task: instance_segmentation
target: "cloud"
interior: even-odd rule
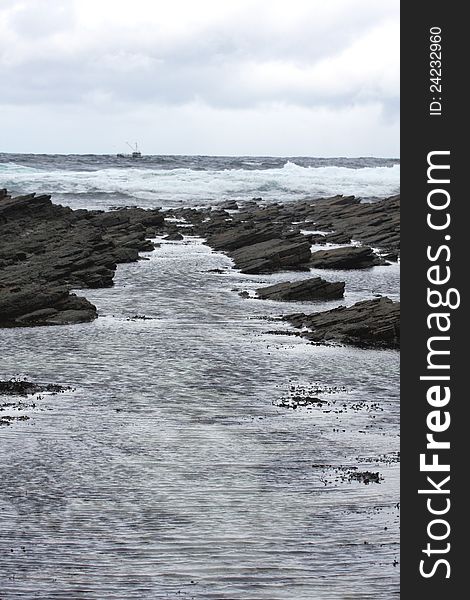
[[[114,153],[126,151],[124,140],[138,140],[143,153],[156,154],[319,156],[399,156],[396,122],[383,119],[382,108],[379,104],[369,104],[352,107],[315,109],[286,105],[273,105],[262,110],[215,108],[197,102],[180,106],[144,106],[136,112],[132,105],[118,108],[109,105],[106,98],[95,98],[95,104],[81,107],[79,113],[74,105],[54,107],[6,107],[3,112],[2,141],[9,140],[9,147],[0,147],[0,151],[48,153]]]
[[[373,0],[224,0],[173,0],[169,2],[161,0],[4,0],[0,5],[0,74],[4,83],[0,105],[52,108],[74,106],[77,111],[107,111],[125,114],[159,108],[207,107],[215,111],[267,111],[282,105],[284,114],[295,109],[335,111],[374,105],[385,120],[396,120],[399,94],[399,1],[377,2]]]
[[[7,21],[11,32],[14,32],[19,38],[26,37],[32,42],[36,42],[41,38],[49,37],[72,27],[74,19],[74,8],[72,3],[68,2],[51,2],[47,0],[21,1],[10,3],[10,9]]]

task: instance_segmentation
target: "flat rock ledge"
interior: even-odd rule
[[[263,203],[259,198],[249,202],[205,208],[181,208],[166,211],[165,216],[184,220],[188,228],[187,232],[204,238],[214,250],[224,252],[233,259],[235,267],[248,274],[272,273],[284,270],[306,271],[320,263],[325,264],[325,268],[364,268],[386,263],[371,248],[379,248],[388,260],[397,261],[399,253],[400,229],[400,196],[365,203],[353,196],[335,196],[330,198],[310,199],[285,203]],[[325,249],[328,255],[312,254],[310,245],[314,243],[348,244],[352,239],[364,245],[360,248],[354,247],[342,249],[343,254]],[[326,236],[308,232],[313,230],[324,230]]]
[[[0,327],[18,327],[89,322],[97,317],[96,307],[83,297],[72,294],[73,289],[112,287],[117,264],[140,260],[139,252],[152,250],[155,246],[148,238],[166,234],[170,240],[181,241],[182,232],[177,222],[185,222],[183,234],[202,236],[215,251],[225,252],[234,262],[235,267],[248,274],[266,274],[281,271],[308,271],[312,268],[337,269],[360,269],[386,263],[369,245],[382,250],[388,260],[397,260],[399,252],[399,196],[366,203],[350,195],[285,203],[263,203],[260,197],[244,203],[232,203],[206,208],[184,208],[165,211],[125,207],[106,212],[102,211],[76,210],[51,203],[51,196],[30,194],[13,198],[4,190],[0,190]],[[326,294],[322,298],[342,298],[341,282],[331,283],[315,292],[311,278],[302,283],[290,282],[291,288],[280,289],[273,286],[259,290],[258,298],[316,300],[316,294]],[[345,244],[353,239],[367,245],[322,250],[312,253],[311,246],[316,235],[307,233],[312,228],[329,232],[320,238],[324,241]]]
[[[257,289],[256,292],[258,298],[280,301],[303,301],[326,300],[341,299],[344,295],[345,282],[329,282],[319,277],[315,277],[292,282],[288,281]]]
[[[314,342],[332,342],[363,347],[370,347],[398,349],[400,344],[400,303],[385,297],[359,302],[350,307],[339,307],[328,311],[307,315],[302,313],[287,315],[282,318],[298,328],[306,329],[301,335]]]
[[[380,265],[387,264],[386,261],[379,257],[370,247],[353,246],[343,247],[317,251],[312,254],[309,266],[314,268],[343,270],[360,269],[364,269]]]
[[[0,191],[0,327],[21,327],[43,325],[59,325],[88,322],[98,317],[96,307],[85,298],[72,294],[71,289],[112,287],[117,264],[138,261],[140,252],[153,250],[154,245],[148,238],[156,236],[165,220],[159,210],[147,210],[136,208],[125,208],[110,212],[81,210],[75,210],[52,203],[49,195],[31,194],[12,198],[5,189]]]
[[[70,391],[73,389],[69,386],[64,386],[57,384],[40,384],[26,380],[14,379],[8,380],[0,380],[0,396],[20,396],[25,397],[29,395],[33,395],[38,393],[45,392],[52,394],[62,393],[66,391]]]
[[[252,225],[248,222],[241,225],[232,226],[231,222],[225,220],[224,215],[219,215],[211,225],[209,230],[201,232],[213,249],[226,252],[233,260],[236,268],[247,274],[273,273],[282,270],[307,270],[306,264],[311,258],[310,242],[298,232],[285,230],[280,226],[256,222]]]

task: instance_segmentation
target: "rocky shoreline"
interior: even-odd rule
[[[257,298],[265,300],[292,301],[329,300],[343,298],[345,283],[307,275],[311,269],[365,269],[397,260],[399,252],[399,196],[366,204],[352,196],[267,204],[258,199],[239,205],[233,202],[213,208],[186,208],[163,211],[159,209],[119,208],[109,211],[75,210],[52,203],[51,196],[31,194],[12,198],[5,189],[0,191],[0,327],[21,327],[89,322],[97,317],[97,308],[85,298],[72,293],[73,289],[112,287],[117,264],[140,260],[140,252],[153,250],[155,245],[150,238],[161,236],[170,241],[181,241],[183,233],[202,237],[213,250],[226,253],[234,262],[234,267],[247,274],[267,274],[283,271],[307,271],[305,278],[257,289]],[[399,305],[385,297],[322,313],[289,315],[284,318],[296,327],[308,328],[300,334],[312,340],[395,348],[399,346]],[[336,244],[341,247],[326,247],[312,252],[312,245]]]
[[[75,210],[52,203],[50,194],[37,196],[33,194],[12,198],[4,190],[0,190],[0,235],[2,242],[0,249],[0,327],[10,327],[78,323],[91,321],[97,317],[96,307],[84,298],[73,294],[70,290],[78,288],[99,288],[112,286],[117,264],[138,261],[140,251],[153,250],[154,244],[148,239],[155,236],[157,227],[163,224],[164,218],[159,210],[123,209],[110,212]]]
[[[326,341],[365,347],[399,348],[400,342],[400,304],[385,297],[359,302],[350,307],[342,306],[329,311],[307,315],[302,313],[284,316],[284,319],[298,328],[307,328],[301,335],[312,341],[319,342]]]
[[[257,298],[281,301],[304,301],[341,299],[344,295],[345,282],[328,282],[320,277],[316,277],[293,282],[285,282],[257,289]]]

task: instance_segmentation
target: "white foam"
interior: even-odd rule
[[[137,168],[106,168],[94,171],[52,170],[48,171],[7,163],[2,165],[1,174],[2,185],[15,191],[75,195],[88,195],[87,204],[105,207],[113,200],[109,197],[99,198],[100,194],[119,194],[127,196],[143,206],[161,205],[168,206],[179,204],[194,205],[206,203],[214,203],[228,199],[245,200],[260,196],[265,200],[285,200],[341,194],[367,198],[391,196],[399,191],[400,166],[384,167],[367,167],[356,169],[335,166],[305,167],[288,162],[282,168],[262,169],[198,170],[179,168],[169,170]],[[84,203],[77,198],[70,197],[66,201],[72,206]]]

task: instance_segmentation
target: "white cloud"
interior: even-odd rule
[[[26,115],[55,115],[57,125],[66,114],[75,113],[77,121],[94,120],[105,112],[132,123],[142,115],[180,114],[173,124],[177,133],[187,114],[195,115],[207,128],[205,135],[208,140],[217,132],[208,115],[228,132],[236,120],[245,133],[245,153],[253,153],[260,133],[243,126],[256,114],[259,123],[265,123],[276,114],[293,132],[304,119],[318,128],[312,135],[323,132],[321,115],[329,115],[348,130],[348,119],[357,118],[357,111],[373,113],[368,126],[377,138],[374,148],[383,148],[382,153],[397,153],[398,135],[399,59],[398,0],[379,2],[375,0],[201,0],[132,0],[0,0],[0,75],[4,83],[0,103],[4,115],[23,114],[24,126],[38,132],[41,128]],[[101,124],[100,140],[110,138],[109,118]],[[226,134],[224,147],[227,153],[240,144]],[[271,153],[282,153],[282,141],[274,139]],[[193,143],[183,138],[181,152],[188,152]],[[340,150],[344,137],[335,141]],[[269,140],[269,127],[262,135]],[[92,141],[98,133],[89,131]],[[299,131],[299,148],[303,134]]]
[[[146,106],[137,111],[128,105],[112,111],[99,95],[87,106],[81,108],[78,116],[74,105],[53,108],[35,107],[7,107],[4,111],[3,139],[10,139],[8,151],[15,152],[27,151],[41,153],[115,153],[125,150],[124,140],[137,140],[144,153],[167,154],[272,155],[293,156],[398,156],[396,123],[383,120],[381,106],[377,104],[360,105],[353,107],[311,110],[303,107],[277,105],[262,109],[223,109],[195,103],[178,106]]]

